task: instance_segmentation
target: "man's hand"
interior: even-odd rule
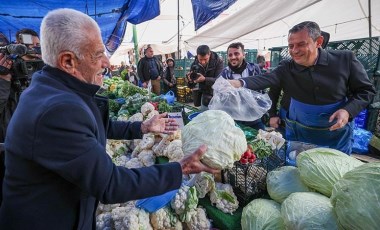
[[[239,80],[229,80],[230,83],[233,87],[238,88],[243,87],[243,85],[241,81]]]
[[[332,131],[342,128],[348,123],[349,117],[349,113],[344,109],[340,109],[338,110],[330,116],[329,121],[330,122],[331,122],[335,119],[337,119],[337,122],[332,126],[331,126],[329,130]]]
[[[6,70],[10,70],[10,69],[12,65],[12,61],[8,59],[7,59],[6,55],[5,55],[1,53],[0,54],[0,66],[1,66],[0,68],[6,68]],[[0,78],[5,80],[7,81],[11,81],[11,75],[9,72],[8,74],[2,75],[0,75]]]
[[[198,83],[203,82],[207,79],[201,74],[199,73],[197,74],[198,76],[198,78],[194,80],[194,83]]]
[[[158,75],[157,80],[161,80],[161,76],[159,76]]]
[[[280,117],[271,117],[269,121],[269,123],[270,127],[275,128],[277,129],[281,123],[281,121]]]
[[[207,145],[201,145],[193,154],[186,156],[180,160],[181,167],[182,169],[182,173],[186,175],[199,173],[203,171],[214,174],[220,172],[220,170],[214,169],[207,166],[200,161],[205,153],[207,149]]]
[[[190,76],[191,76],[192,71],[190,71],[190,72],[186,74],[186,77],[189,83],[193,83],[193,81]]]
[[[147,88],[148,83],[147,82],[143,82],[142,85],[143,88]]]
[[[164,114],[155,115],[151,118],[148,120],[144,121],[141,125],[141,130],[143,134],[151,132],[156,133],[172,134],[178,129],[178,125],[175,119],[169,118],[165,118],[167,115],[167,113],[162,113]]]

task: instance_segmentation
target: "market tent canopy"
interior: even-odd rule
[[[371,26],[372,36],[380,36],[380,0],[333,0],[301,1],[303,0],[293,1],[271,0],[271,3],[255,0],[249,6],[230,16],[213,27],[208,29],[185,41],[189,49],[193,49],[201,44],[207,44],[214,49],[225,49],[232,41],[241,41],[248,47],[260,49],[287,45],[287,34],[289,29],[293,26],[303,21],[314,21],[318,23],[322,30],[330,33],[330,41],[346,40],[369,37],[369,11],[368,6],[371,1]]]
[[[15,41],[15,35],[18,30],[25,28],[33,29],[39,34],[39,28],[43,17],[51,10],[59,8],[69,8],[78,10],[91,16],[99,25],[101,29],[103,41],[106,45],[107,49],[111,53],[115,51],[123,39],[125,32],[125,26],[127,21],[133,23],[140,23],[155,17],[160,14],[159,4],[159,0],[100,0],[94,1],[72,0],[68,1],[36,0],[32,1],[24,0],[18,0],[14,1],[0,1],[0,32],[6,36],[10,42]]]

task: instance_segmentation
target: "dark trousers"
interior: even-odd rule
[[[2,190],[3,185],[3,181],[5,173],[5,163],[4,159],[5,157],[5,153],[6,152],[2,151],[0,153],[0,206],[1,206],[3,195],[2,193],[3,189]]]

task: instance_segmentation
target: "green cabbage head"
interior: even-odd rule
[[[262,199],[255,199],[243,208],[241,223],[242,230],[274,230],[272,229],[280,230],[285,229],[284,223],[280,212],[282,207],[278,203],[272,200]]]
[[[370,230],[376,230],[380,229],[380,163],[366,163],[345,174],[334,186],[330,200],[333,206],[340,225],[345,229]]]
[[[331,196],[332,190],[335,183],[347,172],[363,164],[362,162],[340,151],[334,149],[326,148],[314,148],[300,153],[297,157],[296,161],[297,163],[302,181],[309,187],[329,197]]]
[[[235,123],[231,116],[225,112],[220,110],[208,110],[203,112],[197,116],[182,129],[182,148],[185,155],[191,154],[203,144],[206,144],[208,148],[202,159],[203,163],[215,169],[221,169],[232,168],[235,161],[239,160],[241,156],[247,149],[247,142],[243,131],[239,128],[235,126]]]
[[[286,229],[297,230],[307,230],[311,229],[316,230],[333,230],[338,229],[337,219],[336,218],[329,198],[318,193],[310,192],[297,192],[292,194],[282,203],[281,210],[281,214],[285,224]]]
[[[269,172],[266,179],[268,193],[272,199],[280,203],[281,203],[291,194],[295,192],[308,192],[312,191],[301,181],[300,174],[297,168],[292,166],[284,166]]]

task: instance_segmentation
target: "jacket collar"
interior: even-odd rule
[[[73,76],[57,68],[55,68],[47,65],[42,69],[42,73],[60,82],[69,88],[73,90],[90,96],[94,96],[100,88],[100,86],[86,83],[81,81]]]

